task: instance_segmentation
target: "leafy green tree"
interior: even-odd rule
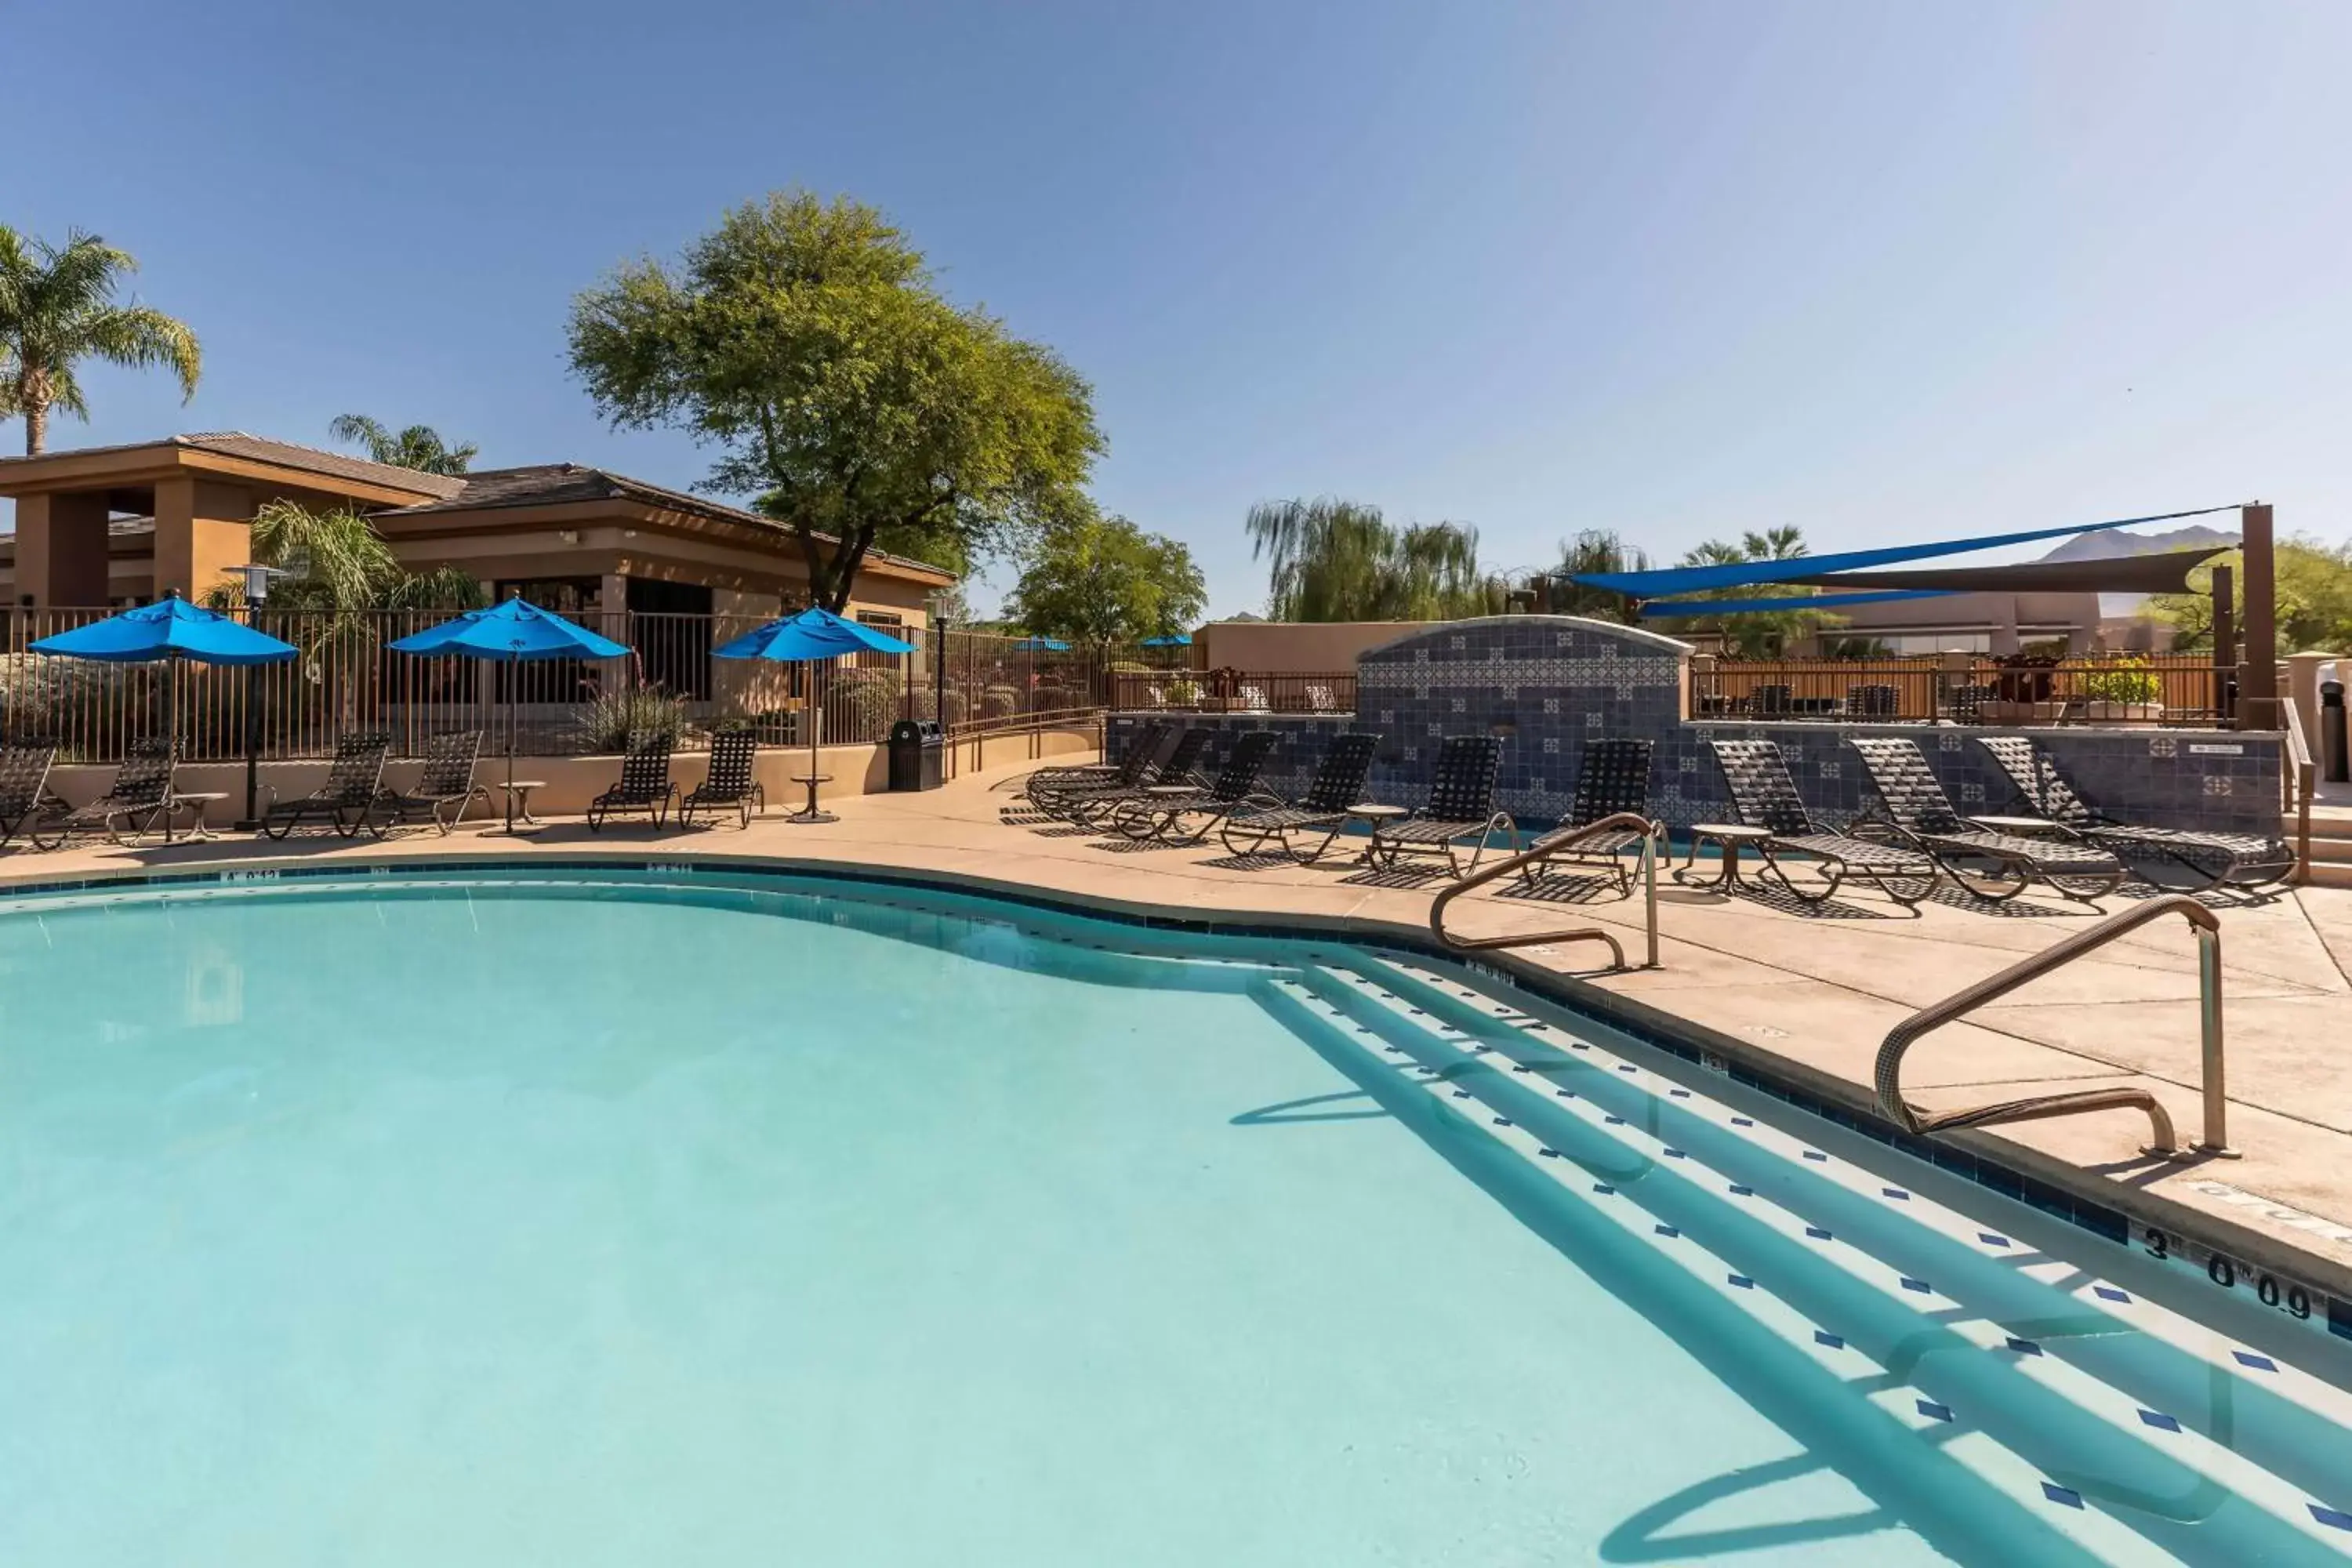
[[[114,302],[122,278],[137,269],[135,258],[77,229],[61,248],[0,225],[0,372],[6,377],[6,392],[0,395],[0,414],[23,417],[27,456],[44,452],[53,408],[87,421],[89,409],[75,369],[81,361],[92,359],[135,368],[163,366],[177,374],[185,398],[194,396],[202,366],[198,340],[185,324],[149,306]]]
[[[1270,561],[1269,615],[1282,621],[1435,620],[1485,614],[1502,606],[1501,579],[1479,567],[1476,530],[1462,523],[1391,526],[1375,506],[1323,498],[1267,502],[1253,507],[1245,521],[1256,555]]]
[[[2278,542],[2273,557],[2275,621],[2281,651],[2352,651],[2352,542],[2332,547],[2306,535]],[[2149,613],[2174,627],[2174,647],[2182,651],[2206,651],[2212,647],[2211,567],[2223,563],[2232,567],[2235,625],[2244,626],[2244,574],[2242,552],[2233,551],[2192,571],[2188,594],[2156,595],[2150,601]]]
[[[573,300],[569,334],[572,363],[603,415],[619,427],[683,427],[719,451],[703,488],[722,494],[754,495],[799,538],[814,603],[838,611],[846,604],[859,561],[884,539],[953,540],[967,558],[1013,547],[1076,496],[1102,447],[1088,385],[1048,348],[1013,337],[995,317],[943,298],[918,250],[873,207],[794,191],[732,210],[673,266],[650,258],[626,264]]]
[[[1145,532],[1124,516],[1101,516],[1087,505],[1045,528],[1006,605],[1009,616],[1033,634],[1097,644],[1129,643],[1188,629],[1206,606],[1205,583],[1187,547],[1177,540]]]
[[[361,446],[373,462],[452,477],[465,474],[478,453],[478,445],[470,442],[451,448],[433,427],[418,423],[396,432],[368,416],[349,414],[338,416],[330,426],[333,439]]]

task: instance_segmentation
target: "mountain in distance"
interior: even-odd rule
[[[2176,530],[2147,534],[2135,534],[2111,530],[2083,533],[2065,540],[2039,558],[2048,562],[2102,560],[2195,548],[2223,549],[2236,547],[2240,542],[2239,533],[2200,525],[2189,525]]]

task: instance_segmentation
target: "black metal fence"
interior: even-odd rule
[[[1694,658],[1690,670],[1692,716],[1914,721],[1943,720],[1963,724],[2212,723],[2227,711],[2226,672],[2217,671],[2209,656],[2193,654],[2128,654],[2030,663],[1987,657],[1746,661]]]
[[[1356,672],[1254,672],[1230,668],[1211,670],[1118,668],[1110,675],[1109,706],[1118,710],[1181,710],[1215,712],[1346,713],[1354,711],[1357,699]]]
[[[1047,650],[996,634],[877,626],[916,647],[911,654],[865,653],[807,666],[715,658],[713,649],[762,624],[763,616],[627,612],[590,613],[575,618],[633,650],[626,658],[500,664],[450,656],[418,658],[392,651],[389,643],[448,618],[432,611],[262,611],[254,624],[301,650],[292,662],[229,669],[187,663],[103,664],[30,652],[31,642],[110,615],[110,610],[7,610],[0,650],[0,739],[54,738],[65,761],[116,761],[131,742],[171,726],[189,762],[242,758],[251,723],[265,759],[331,756],[340,735],[354,730],[386,730],[398,755],[417,755],[430,734],[478,727],[503,748],[511,712],[516,750],[530,755],[591,754],[622,750],[630,734],[668,730],[684,748],[702,747],[715,730],[751,727],[771,744],[807,744],[811,722],[824,744],[877,742],[901,717],[940,721],[954,734],[1018,727],[1063,716],[1088,723],[1104,704],[1110,656],[1091,649]]]

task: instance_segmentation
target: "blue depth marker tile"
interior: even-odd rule
[[[1808,1226],[1805,1232],[1808,1237],[1819,1240],[1832,1240],[1832,1233],[1826,1228]]]
[[[2308,1504],[2310,1510],[2317,1522],[2337,1529],[2352,1531],[2352,1514],[2316,1504]]]
[[[1979,1239],[1981,1243],[1990,1246],[2007,1247],[2012,1245],[2007,1237],[1987,1232],[1980,1232]]]
[[[1734,1195],[1744,1197],[1754,1196],[1754,1192],[1752,1187],[1738,1184],[1730,1184],[1727,1190]]]
[[[1597,1183],[1593,1184],[1592,1190],[1596,1194],[1604,1195],[1613,1195],[1615,1192],[1614,1187],[1606,1184]]]
[[[1735,1117],[1731,1119],[1731,1125],[1740,1127],[1752,1128],[1755,1124],[1752,1120],[1745,1117]]]
[[[2162,1413],[2143,1408],[2138,1411],[2138,1417],[2145,1425],[2163,1431],[2177,1432],[2182,1430],[2177,1418]]]
[[[1931,1289],[1927,1281],[1908,1277],[1902,1277],[1899,1281],[1902,1288],[1914,1292],[1926,1293]]]
[[[1551,1158],[1559,1158],[1559,1152],[1555,1148],[1547,1146],[1539,1148],[1538,1152],[1539,1157]]]
[[[1887,1198],[1899,1201],[1909,1201],[1911,1194],[1906,1191],[1890,1186],[1882,1188],[1882,1194]]]
[[[1952,1411],[1944,1405],[1922,1398],[1916,1401],[1916,1409],[1921,1415],[1939,1421],[1949,1422],[1953,1419]]]
[[[2084,1507],[2080,1494],[2074,1489],[2045,1481],[2041,1484],[2043,1494],[2051,1501],[2079,1510]]]
[[[1731,1286],[1740,1289],[1752,1289],[1754,1282],[1750,1277],[1734,1273],[1727,1276],[1727,1281]]]
[[[1843,1337],[1824,1331],[1815,1330],[1814,1336],[1816,1342],[1828,1348],[1836,1349],[1844,1349],[1845,1342]]]
[[[1826,1163],[1828,1158],[1826,1154],[1816,1151],[1807,1150],[1803,1152],[1803,1158],[1810,1161]]]
[[[1654,1226],[1654,1232],[1659,1236],[1672,1238],[1679,1237],[1680,1233],[1676,1226],[1662,1223]]]
[[[2127,1303],[2132,1300],[2126,1292],[2105,1285],[2094,1287],[2095,1295],[2104,1300],[2116,1302]]]
[[[1611,1125],[1624,1125],[1624,1119],[1614,1115],[1604,1115],[1604,1123]]]
[[[2011,1336],[2007,1341],[2008,1349],[2021,1355],[2040,1356],[2043,1353],[2042,1348],[2033,1342]]]
[[[2268,1357],[2243,1351],[2232,1350],[2233,1358],[2242,1364],[2250,1368],[2268,1373],[2276,1373],[2276,1363]]]
[[[1675,1148],[1667,1147],[1661,1150],[1664,1157],[1674,1159],[1681,1159],[1685,1157],[1685,1152]]]

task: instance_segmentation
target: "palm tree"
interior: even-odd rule
[[[478,445],[469,442],[451,449],[433,427],[415,424],[395,433],[369,416],[347,414],[337,417],[331,426],[331,435],[335,440],[361,445],[374,462],[450,477],[466,473],[478,451]]]
[[[138,368],[163,366],[177,374],[185,398],[192,397],[200,375],[201,353],[195,336],[184,323],[146,305],[113,303],[120,279],[138,269],[135,258],[77,229],[62,249],[0,225],[0,372],[8,384],[0,400],[0,415],[17,414],[25,420],[26,455],[37,455],[46,449],[49,414],[54,407],[87,421],[89,408],[74,367],[87,358]]]
[[[1286,621],[1429,620],[1486,613],[1499,598],[1499,580],[1479,569],[1476,530],[1449,521],[1395,529],[1373,506],[1328,498],[1259,503],[1245,521],[1257,556],[1270,556],[1270,615]]]
[[[1707,616],[1702,612],[1675,619],[1677,629],[1712,631],[1722,638],[1726,650],[1739,658],[1751,659],[1778,658],[1788,644],[1825,626],[1845,624],[1843,618],[1825,612],[1799,610],[1773,612],[1744,612],[1729,616]],[[1800,527],[1783,524],[1763,531],[1747,531],[1738,542],[1707,541],[1685,553],[1679,564],[1685,566],[1735,564],[1759,561],[1800,559],[1810,552]],[[1757,591],[1743,585],[1690,596],[1695,608],[1706,598],[1749,598]],[[1777,584],[1767,596],[1808,597],[1818,592],[1811,587]]]

